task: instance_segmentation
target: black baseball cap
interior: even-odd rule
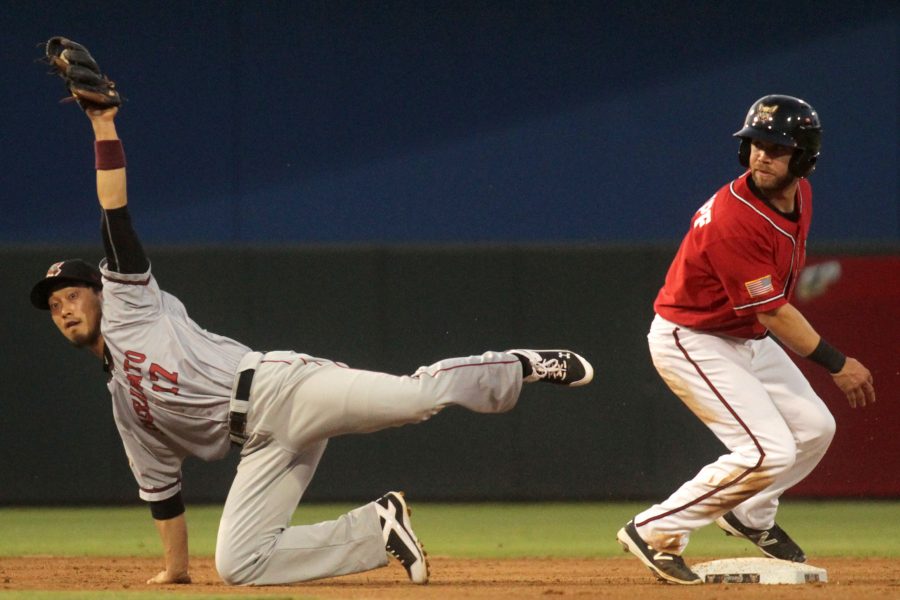
[[[86,284],[96,289],[102,289],[101,274],[97,268],[81,259],[69,259],[51,265],[44,278],[33,287],[30,295],[31,303],[37,308],[49,311],[48,298],[54,289],[70,284],[77,283]]]

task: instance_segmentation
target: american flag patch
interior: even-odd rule
[[[761,278],[749,282],[745,282],[745,286],[751,297],[755,297],[762,296],[771,292],[774,291],[771,275],[768,275]]]

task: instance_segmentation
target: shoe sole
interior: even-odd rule
[[[635,556],[651,570],[657,577],[663,581],[681,585],[696,585],[704,583],[702,579],[687,581],[673,577],[659,570],[643,553],[639,548],[635,547],[636,543],[628,534],[623,526],[617,533],[617,540],[622,547],[624,552],[630,553]]]
[[[410,578],[413,583],[423,585],[428,583],[430,576],[430,567],[424,546],[419,540],[412,529],[410,520],[412,512],[405,500],[405,496],[404,492],[400,491],[394,494],[394,495],[401,505],[402,509],[401,514],[401,525],[416,545],[422,558],[421,559],[425,569],[424,579],[414,577],[410,572]]]

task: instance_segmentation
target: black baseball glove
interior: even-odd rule
[[[65,81],[68,90],[72,97],[85,111],[121,106],[121,99],[114,83],[101,73],[99,66],[84,46],[63,37],[56,36],[46,42],[46,60]]]

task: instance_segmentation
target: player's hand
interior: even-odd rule
[[[154,577],[148,580],[146,584],[187,584],[191,583],[191,577],[187,572],[175,573],[171,573],[165,570],[159,573]]]
[[[863,407],[876,401],[872,375],[869,370],[854,358],[847,357],[845,365],[840,372],[832,374],[835,384],[845,393],[852,408]]]
[[[91,121],[100,121],[113,122],[118,112],[118,107],[108,107],[106,108],[89,108],[85,109],[85,112]]]

